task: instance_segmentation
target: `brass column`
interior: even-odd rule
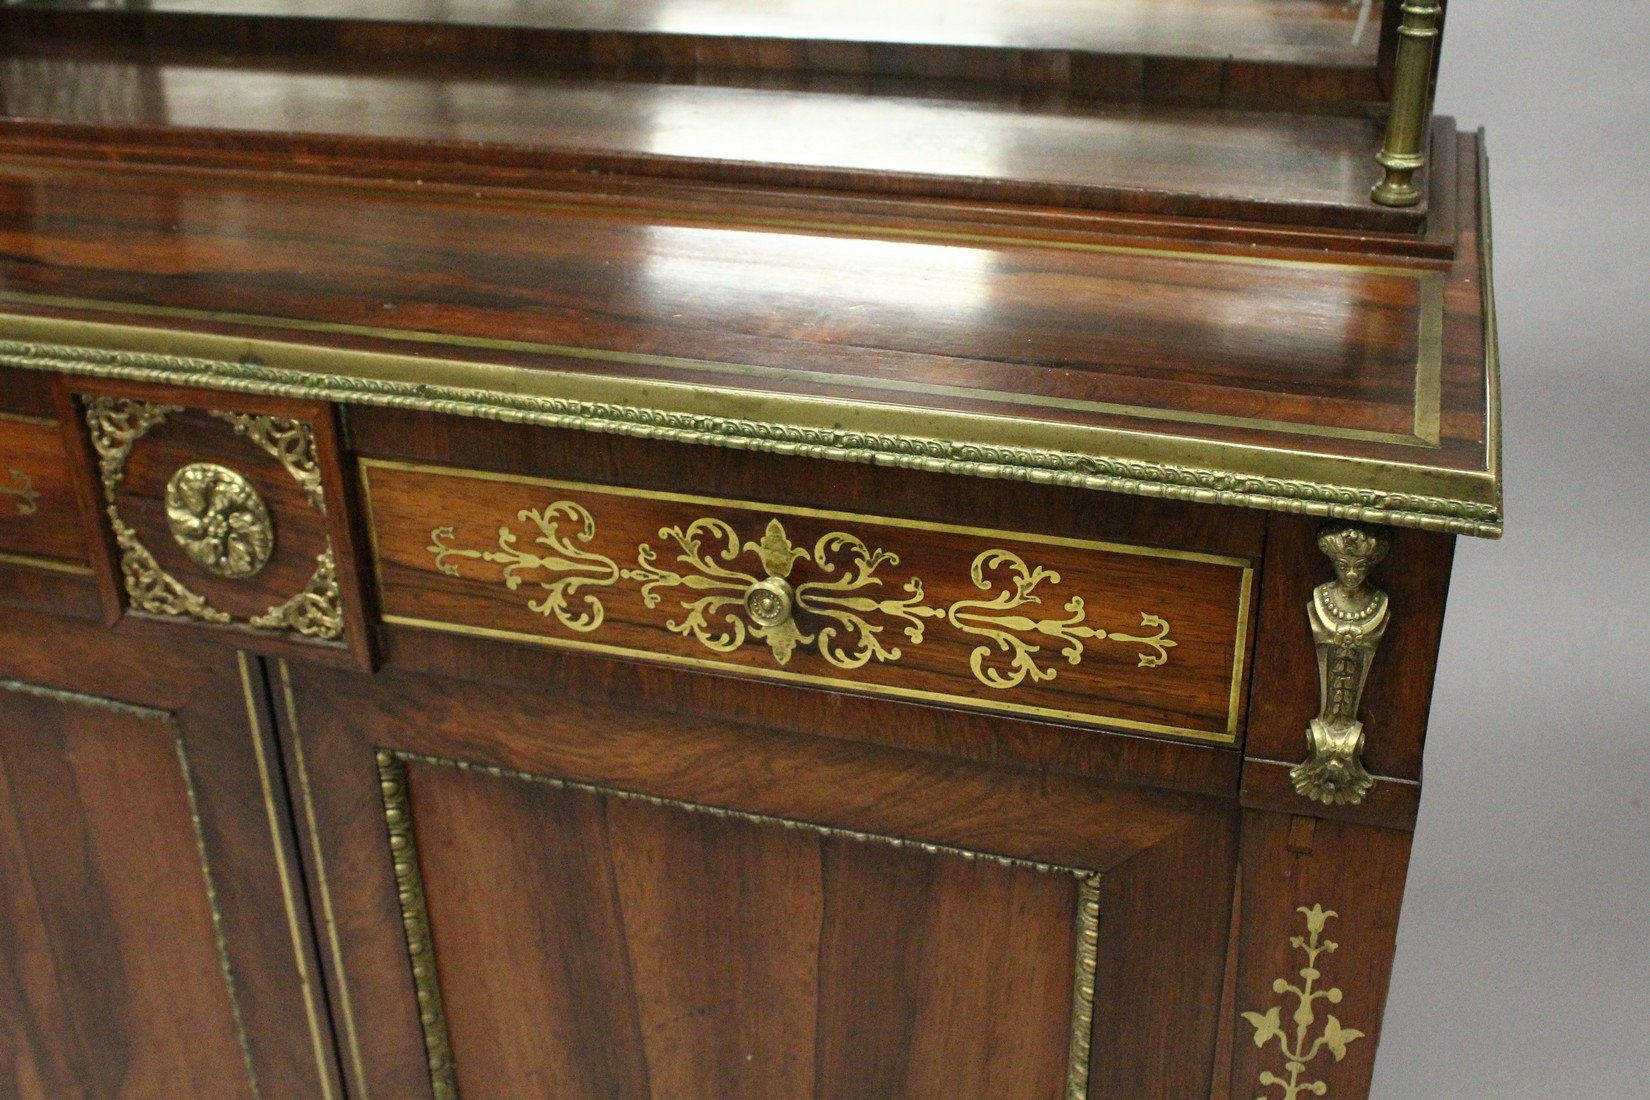
[[[1384,178],[1370,193],[1374,203],[1402,208],[1420,203],[1420,193],[1412,177],[1425,164],[1429,92],[1442,6],[1435,0],[1406,0],[1401,9],[1402,18],[1394,70],[1394,86],[1384,146],[1375,159],[1385,170]]]

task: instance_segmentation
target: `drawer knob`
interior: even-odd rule
[[[785,579],[777,577],[768,577],[754,583],[747,592],[744,601],[745,608],[753,621],[763,628],[773,628],[790,620],[794,607],[794,591],[792,585]]]
[[[192,562],[211,573],[230,578],[246,578],[256,574],[267,564],[274,547],[274,531],[269,511],[255,488],[238,472],[215,463],[195,463],[180,468],[169,481],[165,493],[165,505],[171,534]]]

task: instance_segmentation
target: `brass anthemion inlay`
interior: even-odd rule
[[[84,413],[98,463],[106,513],[119,553],[122,580],[132,609],[150,614],[226,624],[234,620],[161,566],[120,513],[116,499],[134,443],[182,407],[106,396],[85,397]],[[243,476],[225,467],[199,462],[176,471],[168,483],[166,505],[171,532],[192,562],[220,576],[245,577],[260,571],[273,549],[274,533],[266,505]],[[263,629],[291,631],[323,640],[337,639],[345,632],[330,540],[303,591],[247,621]],[[233,425],[236,431],[279,460],[299,484],[312,505],[324,513],[325,509],[312,429],[299,420],[214,411],[210,414]]]
[[[421,754],[378,749],[376,756],[391,856],[435,1100],[457,1100],[459,1096],[411,815],[405,764],[410,761],[598,796],[630,801],[721,819],[807,832],[822,836],[990,863],[1017,870],[1071,876],[1076,886],[1076,932],[1073,965],[1073,1003],[1065,1100],[1087,1100],[1098,965],[1101,874],[1084,869],[733,810],[486,765]]]
[[[1377,529],[1339,524],[1322,530],[1317,545],[1332,561],[1336,579],[1317,586],[1308,607],[1308,617],[1317,653],[1320,682],[1320,712],[1307,729],[1308,757],[1289,774],[1299,794],[1326,804],[1359,804],[1375,784],[1360,759],[1365,739],[1363,723],[1357,717],[1370,666],[1389,622],[1388,596],[1368,582],[1368,572],[1388,554],[1389,536]]]
[[[1089,643],[1107,642],[1133,648],[1139,668],[1159,667],[1169,660],[1171,624],[1158,615],[1142,611],[1138,635],[1090,625],[1083,597],[1071,594],[1061,606],[1064,615],[1035,614],[1044,599],[1038,588],[1059,586],[1061,574],[999,547],[980,552],[969,573],[974,585],[992,596],[931,605],[920,577],[886,578],[901,557],[840,529],[822,535],[811,547],[795,545],[778,518],[769,519],[760,539],[747,539],[730,523],[709,516],[659,530],[665,551],[644,542],[635,550],[635,565],[620,569],[614,560],[571,542],[558,521],[572,521],[579,544],[594,540],[597,525],[588,509],[563,499],[541,510],[523,509],[517,516],[538,528],[534,541],[550,554],[521,549],[517,533],[501,526],[497,549],[477,550],[458,547],[452,526],[435,528],[428,549],[442,573],[460,577],[458,559],[504,564],[502,583],[513,592],[521,586],[523,569],[552,574],[538,586],[547,593],[528,607],[583,634],[596,631],[606,612],[599,598],[585,591],[575,606],[569,598],[586,588],[616,588],[621,580],[637,582],[643,606],[651,611],[668,604],[674,611],[663,626],[717,653],[732,653],[753,638],[767,644],[777,665],[787,666],[798,647],[811,648],[834,667],[850,671],[875,662],[897,662],[903,654],[890,632],[914,646],[923,644],[929,622],[942,622],[985,641],[971,652],[970,667],[980,683],[1000,690],[1056,678],[1054,663],[1043,656],[1045,644],[1059,644],[1058,657],[1073,667],[1081,663]],[[798,582],[792,573],[804,562],[816,578]]]
[[[0,484],[0,495],[15,496],[16,515],[32,515],[37,513],[40,496],[39,492],[33,488],[32,478],[22,470],[11,469],[9,473],[11,485]]]
[[[274,547],[274,529],[268,509],[254,487],[238,472],[215,463],[194,463],[176,470],[166,487],[165,502],[170,530],[181,548],[194,564],[223,577],[243,578],[255,575],[266,565]]]
[[[1267,1069],[1261,1072],[1257,1081],[1265,1088],[1281,1088],[1275,1100],[1297,1100],[1304,1095],[1323,1097],[1329,1092],[1326,1082],[1302,1080],[1310,1065],[1326,1049],[1337,1063],[1344,1058],[1349,1044],[1365,1036],[1362,1031],[1344,1027],[1332,1013],[1323,1015],[1321,1029],[1314,1031],[1319,1022],[1318,1003],[1340,1004],[1343,992],[1337,987],[1317,988],[1323,976],[1320,958],[1337,951],[1338,945],[1322,936],[1327,920],[1339,914],[1316,904],[1296,910],[1305,916],[1307,936],[1291,936],[1291,946],[1305,955],[1305,965],[1298,970],[1299,986],[1281,977],[1273,981],[1273,992],[1293,999],[1296,1005],[1291,1015],[1292,1031],[1284,1026],[1282,1015],[1286,1004],[1275,1005],[1264,1012],[1249,1011],[1241,1014],[1254,1028],[1254,1045],[1263,1049],[1274,1041],[1283,1060],[1284,1076]]]

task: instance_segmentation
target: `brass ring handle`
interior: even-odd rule
[[[794,589],[786,579],[775,577],[768,577],[753,584],[746,594],[744,600],[745,609],[751,618],[758,626],[769,629],[782,625],[791,619],[795,607]]]

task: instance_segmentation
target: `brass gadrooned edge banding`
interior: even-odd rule
[[[457,1100],[458,1094],[442,998],[437,974],[421,875],[411,821],[405,764],[398,754],[381,748],[376,753],[392,865],[403,922],[410,965],[435,1100]]]
[[[70,330],[114,343],[147,343],[239,357],[235,359],[0,340],[0,364],[63,373],[414,410],[764,452],[1263,509],[1485,537],[1501,535],[1498,475],[1155,435],[1138,431],[1033,425],[1008,417],[844,404],[834,401],[654,381],[605,378],[430,358],[372,353],[99,323],[0,317],[0,331]],[[881,430],[880,418],[891,424],[916,420],[931,431],[916,435]],[[1390,489],[1367,488],[1334,479],[1353,472],[1394,486]],[[866,421],[864,430],[837,426],[849,413]],[[270,359],[306,363],[303,369],[263,365]],[[1130,448],[1152,453],[1130,458],[1103,452]],[[998,437],[1034,440],[1035,447],[996,441]],[[668,397],[681,408],[658,407]]]
[[[436,1100],[459,1100],[411,823],[406,777],[408,761],[650,805],[712,817],[812,833],[816,835],[995,864],[1011,869],[1072,876],[1077,887],[1073,981],[1073,1006],[1065,1100],[1083,1100],[1087,1097],[1098,960],[1101,874],[1097,871],[728,809],[498,767],[410,752],[379,749],[376,755],[396,877]]]

